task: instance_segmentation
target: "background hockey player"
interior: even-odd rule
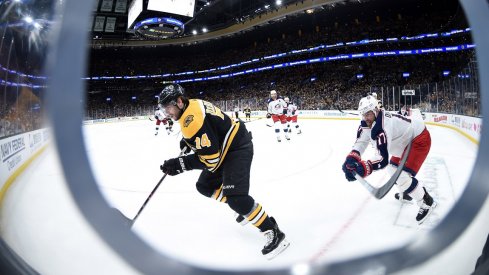
[[[349,153],[342,167],[344,173],[348,181],[352,181],[356,180],[354,174],[355,173],[362,177],[366,177],[374,171],[384,168],[388,166],[389,174],[393,174],[398,166],[406,148],[411,141],[412,147],[402,171],[396,183],[401,193],[395,194],[395,198],[402,202],[412,202],[413,198],[420,208],[416,218],[417,222],[420,224],[426,219],[433,210],[436,205],[436,203],[419,181],[415,177],[421,166],[426,158],[431,146],[431,139],[430,134],[426,128],[423,121],[417,120],[411,120],[400,115],[387,113],[383,110],[378,108],[378,101],[370,95],[361,99],[358,110],[362,116],[362,120],[357,132],[357,139],[353,146],[353,150]],[[376,146],[379,152],[379,159],[367,160],[362,160],[361,156],[372,139],[376,142]],[[389,165],[389,155],[391,156]]]
[[[378,102],[378,108],[381,109],[383,108],[383,104],[381,100],[378,98],[377,93],[373,92],[372,91],[371,96],[374,97]]]
[[[301,130],[298,123],[297,122],[297,116],[298,118],[297,112],[298,108],[297,107],[294,103],[292,103],[288,97],[285,97],[284,100],[287,106],[287,111],[286,116],[288,132],[290,133],[292,132],[292,128],[295,128],[297,134],[301,134]]]
[[[398,114],[402,115],[403,116],[411,116],[411,110],[409,106],[405,105],[404,104],[398,112]]]
[[[244,110],[243,110],[245,114],[245,118],[247,122],[251,121],[251,110],[249,106],[247,106],[247,108],[246,106]]]
[[[247,130],[243,121],[232,119],[211,103],[202,100],[194,99],[189,100],[185,95],[182,87],[177,84],[172,84],[165,87],[160,94],[160,103],[167,115],[180,124],[183,137],[180,146],[186,153],[191,151],[195,153],[166,160],[160,168],[165,173],[171,176],[193,169],[201,169],[202,171],[196,184],[197,190],[203,195],[228,204],[245,222],[249,222],[259,229],[267,237],[267,241],[261,253],[269,259],[273,258],[287,248],[289,244],[273,217],[269,217],[260,204],[256,202],[249,194],[250,182],[250,172],[253,155],[253,146],[251,133]]]
[[[235,108],[234,106],[234,111],[235,119],[238,120],[239,118],[239,111],[240,111],[238,106],[236,106]]]
[[[173,125],[173,121],[165,116],[162,110],[161,111],[159,107],[157,107],[155,113],[156,125],[156,129],[155,136],[158,135],[159,129],[160,124],[163,123],[164,126],[168,135],[173,131],[172,129]]]
[[[270,97],[268,101],[268,108],[267,119],[269,116],[272,120],[274,125],[274,129],[277,136],[277,141],[281,143],[281,138],[280,129],[281,127],[286,139],[291,140],[288,134],[287,123],[286,125],[287,120],[285,115],[287,108],[285,101],[281,98],[280,98],[275,90],[270,91]]]

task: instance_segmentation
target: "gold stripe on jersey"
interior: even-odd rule
[[[202,102],[194,99],[191,99],[188,106],[184,112],[179,120],[180,125],[182,134],[184,138],[189,139],[195,135],[199,131],[203,125],[205,117],[205,110]]]
[[[207,162],[212,165],[217,163],[218,161],[219,163],[219,157],[221,154],[221,152],[217,152],[217,153],[210,155],[199,155],[200,160],[205,163],[206,162]]]
[[[219,162],[220,158],[220,152],[217,152],[217,153],[210,155],[198,155],[200,161],[205,164],[208,168],[212,168]]]
[[[219,168],[222,163],[235,136],[239,129],[239,123],[238,123],[233,120],[231,120],[232,127],[231,125],[231,127],[227,133],[222,145],[221,150],[221,155],[219,159],[219,161],[213,168],[209,169],[212,173],[213,172]]]

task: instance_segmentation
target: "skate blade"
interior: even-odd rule
[[[287,239],[284,238],[277,248],[264,256],[268,259],[266,260],[271,260],[281,253],[286,249],[289,247],[290,243]]]
[[[433,200],[433,205],[431,207],[429,212],[428,213],[422,220],[418,221],[419,226],[420,225],[430,216],[433,211],[433,210],[437,205],[438,204],[434,201]]]

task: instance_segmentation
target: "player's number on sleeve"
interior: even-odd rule
[[[377,143],[379,146],[383,144],[387,143],[387,139],[384,132],[382,132],[378,135],[377,142]]]
[[[196,148],[198,149],[202,149],[202,147],[210,147],[211,145],[211,143],[206,133],[205,133],[200,137],[196,137],[196,141],[195,139],[196,144]]]

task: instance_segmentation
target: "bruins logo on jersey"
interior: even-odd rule
[[[189,116],[185,117],[184,122],[184,127],[188,127],[190,123],[194,120],[194,116],[192,115],[187,115]]]

